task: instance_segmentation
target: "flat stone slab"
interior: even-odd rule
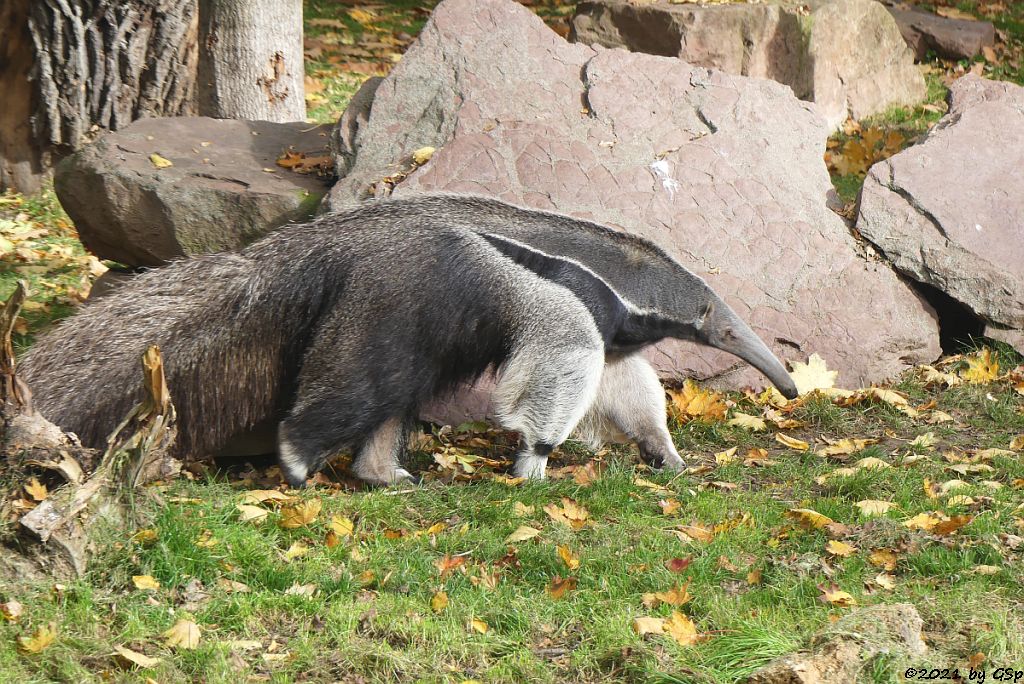
[[[913,51],[917,60],[922,60],[930,49],[940,57],[953,60],[970,59],[981,53],[983,47],[995,45],[995,28],[991,22],[944,17],[907,5],[897,4],[886,7],[897,23],[904,38]]]
[[[1024,88],[1011,83],[990,81],[970,74],[952,84],[949,110],[922,142],[872,167],[865,180],[856,227],[862,235],[876,245],[899,271],[916,280],[934,286],[969,308],[991,328],[990,333],[1023,349],[1021,331],[1024,327]]]
[[[860,118],[881,112],[895,105],[912,105],[925,99],[926,85],[895,22],[882,5],[872,0],[819,0],[808,4],[778,0],[764,4],[727,3],[703,5],[660,0],[638,4],[627,0],[591,0],[579,3],[573,21],[571,38],[578,42],[675,57],[693,64],[723,70],[731,73],[775,80],[790,86],[799,98],[815,102],[831,128],[836,128],[849,116]]]
[[[909,365],[934,359],[940,353],[934,312],[885,263],[859,246],[842,220],[825,207],[831,184],[822,158],[828,128],[811,104],[796,99],[789,88],[771,81],[741,77],[690,65],[681,60],[567,43],[530,12],[512,0],[446,0],[439,5],[416,42],[377,89],[368,115],[349,139],[345,165],[352,170],[333,187],[324,205],[337,211],[385,189],[415,149],[437,147],[430,161],[397,183],[396,194],[444,191],[489,195],[518,204],[595,220],[651,239],[704,279],[758,332],[780,358],[803,361],[815,351],[840,372],[839,383],[850,388],[894,377]],[[650,356],[664,378],[700,378],[727,387],[764,386],[764,377],[732,356],[706,347],[674,341],[656,345]]]
[[[299,122],[286,124],[193,117],[140,119],[120,131],[108,133],[63,162],[56,170],[54,185],[60,202],[74,222],[84,245],[99,257],[134,266],[159,266],[175,258],[238,248],[287,223],[310,219],[329,186],[325,179],[296,173],[276,165],[276,160],[289,148],[312,155],[327,155],[330,127]],[[159,168],[150,157],[155,153],[173,165]]]

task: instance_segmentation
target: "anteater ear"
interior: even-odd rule
[[[703,328],[704,324],[708,317],[713,312],[714,304],[713,300],[708,299],[702,306],[697,319],[695,322],[695,327],[699,330]]]

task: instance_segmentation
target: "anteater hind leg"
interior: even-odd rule
[[[622,436],[637,443],[643,460],[652,466],[678,470],[685,465],[675,447],[667,425],[665,393],[654,370],[639,354],[619,357],[610,357],[607,361],[596,398],[576,431],[576,435],[596,448],[607,441],[621,441]]]
[[[362,480],[372,484],[389,485],[412,480],[412,475],[400,465],[399,458],[404,449],[408,430],[406,421],[398,418],[390,418],[383,423],[362,446],[352,466],[353,473]]]
[[[543,478],[549,453],[568,437],[573,428],[586,412],[596,393],[604,363],[603,350],[598,348],[543,346],[519,349],[507,363],[495,391],[496,414],[502,427],[520,432],[522,449],[517,455],[514,471],[516,476],[539,479]]]

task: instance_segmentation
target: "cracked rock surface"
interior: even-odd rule
[[[831,186],[822,157],[827,131],[824,121],[784,85],[696,67],[676,59],[567,43],[528,10],[511,0],[447,0],[439,5],[416,43],[377,88],[368,117],[348,139],[350,173],[330,190],[328,208],[340,209],[371,193],[371,185],[388,175],[416,149],[428,145],[438,148],[429,162],[396,185],[396,195],[438,191],[484,194],[524,205],[598,221],[651,239],[710,284],[761,336],[782,359],[800,360],[817,351],[839,372],[842,386],[860,386],[896,375],[909,364],[932,360],[940,354],[934,312],[882,261],[859,248],[841,219],[824,206]],[[673,341],[657,345],[649,354],[663,377],[708,379],[726,387],[763,386],[766,379],[734,357],[706,347]]]
[[[328,187],[325,181],[276,166],[275,162],[290,146],[300,152],[326,154],[330,126],[311,126],[305,122],[279,123],[213,119],[204,117],[143,118],[116,132],[107,133],[63,162],[56,170],[54,184],[59,200],[74,222],[84,245],[98,256],[132,266],[159,266],[174,258],[239,248],[287,223],[310,219]],[[155,153],[172,164],[158,169],[149,156]]]
[[[1024,88],[1007,82],[993,82],[970,74],[952,84],[949,111],[922,142],[872,167],[865,181],[856,228],[885,254],[898,270],[915,280],[934,286],[966,306],[986,323],[986,334],[1003,339],[1024,351],[1024,140]]]

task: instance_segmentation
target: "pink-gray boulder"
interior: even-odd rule
[[[817,0],[808,4],[776,0],[766,3],[693,4],[664,0],[639,4],[628,0],[590,0],[579,4],[572,22],[572,40],[680,58],[692,64],[720,69],[736,74],[772,79],[790,86],[798,97],[814,102],[833,129],[850,116],[857,118],[879,113],[895,105],[912,105],[924,99],[927,87],[895,22],[882,5],[872,0]]]
[[[383,189],[399,163],[424,145],[437,148],[431,160],[397,184],[396,194],[444,191],[489,195],[523,205],[596,220],[653,240],[702,277],[738,311],[783,359],[804,360],[815,351],[840,372],[840,383],[855,387],[894,376],[910,364],[934,359],[939,353],[936,323],[930,308],[881,261],[858,245],[841,219],[824,206],[831,187],[822,156],[828,129],[812,107],[775,82],[710,71],[675,59],[567,43],[524,7],[510,0],[445,0],[436,9],[417,41],[376,90],[369,116],[350,141],[351,171],[333,187],[326,202],[331,209],[341,209]],[[664,378],[695,377],[729,387],[764,386],[764,378],[734,358],[708,348],[675,341],[658,345],[649,354]]]
[[[859,232],[878,247],[899,271],[918,281],[936,287],[970,309],[986,325],[985,333],[1008,341],[1024,351],[1024,161],[1024,88],[1012,83],[989,81],[971,74],[955,82],[951,88],[949,112],[920,143],[872,167],[864,184],[857,223]]]
[[[930,49],[940,57],[956,60],[972,58],[980,53],[983,47],[995,45],[995,29],[992,22],[945,17],[913,7],[909,5],[898,4],[886,8],[896,21],[902,35],[915,54],[915,59],[922,60]]]
[[[238,248],[287,223],[306,220],[313,215],[328,187],[326,180],[292,172],[274,163],[290,148],[306,153],[327,155],[329,128],[300,122],[287,124],[195,117],[141,119],[116,132],[107,133],[63,162],[56,170],[54,184],[60,202],[74,222],[84,245],[96,255],[132,266],[159,266],[175,258]]]

